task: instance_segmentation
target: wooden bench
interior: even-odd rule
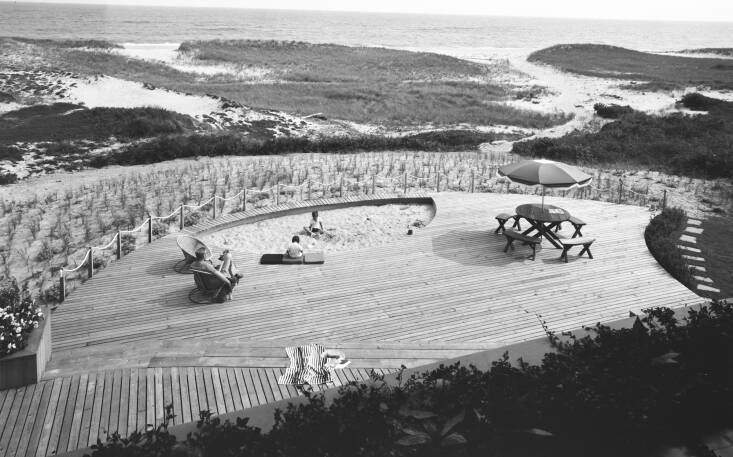
[[[514,249],[513,242],[518,241],[525,245],[529,245],[532,249],[532,253],[531,260],[535,260],[536,249],[536,245],[541,243],[541,237],[532,237],[524,235],[511,229],[505,229],[504,234],[507,239],[507,243],[503,252],[507,252],[509,248]]]
[[[495,230],[495,234],[500,234],[498,233],[506,231],[505,225],[508,220],[513,218],[514,222],[511,228],[515,228],[521,230],[520,220],[521,216],[508,214],[509,213],[501,213],[495,217],[499,224],[498,228]]]
[[[573,227],[575,231],[571,237],[572,238],[579,237],[583,237],[581,230],[583,226],[587,225],[584,221],[574,216],[570,216],[567,222],[569,222]],[[555,232],[559,231],[562,227],[559,223],[555,229]]]
[[[578,238],[564,239],[559,240],[563,247],[563,251],[560,257],[561,260],[564,259],[566,264],[568,261],[567,254],[570,249],[574,246],[582,245],[583,249],[580,251],[579,256],[581,256],[587,252],[589,258],[593,259],[590,247],[595,240],[595,238],[591,238],[577,237]]]

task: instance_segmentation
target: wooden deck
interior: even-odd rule
[[[649,254],[642,235],[650,214],[643,208],[580,200],[547,198],[548,203],[561,206],[588,223],[583,234],[598,238],[592,248],[595,259],[577,258],[572,250],[567,264],[559,260],[559,251],[546,246],[538,252],[536,261],[527,260],[528,246],[504,254],[505,237],[494,235],[494,216],[535,198],[522,195],[435,193],[436,217],[427,227],[392,244],[349,252],[328,254],[324,265],[259,265],[256,253],[233,252],[244,277],[230,303],[194,306],[186,297],[194,285],[191,275],[174,273],[173,267],[181,257],[173,235],[143,247],[103,271],[71,294],[53,315],[53,358],[42,384],[0,393],[0,455],[48,455],[54,450],[86,445],[95,433],[120,427],[126,410],[125,432],[162,415],[162,405],[179,397],[194,419],[193,405],[224,406],[225,412],[245,405],[243,390],[250,401],[274,399],[291,392],[273,381],[286,362],[284,346],[315,341],[343,349],[354,363],[352,377],[364,376],[368,369],[392,370],[404,364],[410,367],[544,335],[541,320],[557,332],[628,316],[629,311],[652,306],[676,307],[702,300],[667,274]],[[226,399],[226,391],[239,391],[239,403]],[[241,213],[216,220],[217,224],[248,216]],[[191,390],[191,372],[202,384]],[[87,393],[80,404],[78,392]],[[184,411],[179,420],[189,419]]]

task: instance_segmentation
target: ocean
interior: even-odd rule
[[[60,38],[101,39],[119,43],[179,43],[185,40],[236,39],[293,40],[320,43],[373,46],[436,51],[468,58],[488,57],[514,50],[534,50],[561,43],[594,43],[615,45],[645,51],[678,51],[684,49],[708,47],[733,47],[733,23],[669,22],[526,18],[506,17],[425,15],[375,13],[318,12],[310,11],[89,5],[10,2],[0,2],[0,36],[12,36],[56,39]]]

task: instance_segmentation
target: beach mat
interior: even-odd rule
[[[325,261],[324,252],[309,252],[304,254],[303,257],[297,258],[290,258],[282,254],[263,254],[260,259],[260,264],[323,264]]]

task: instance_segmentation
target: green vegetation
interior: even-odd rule
[[[40,309],[36,307],[35,303],[27,289],[21,289],[15,280],[10,278],[3,278],[0,287],[0,357],[11,354],[26,346],[28,336],[33,329],[38,327],[39,321],[42,316]]]
[[[107,50],[117,48],[122,48],[122,46],[108,41],[89,39],[81,39],[77,40],[71,39],[40,39],[17,37],[12,37],[11,39],[18,42],[50,48],[77,48],[100,49]]]
[[[479,144],[497,139],[495,134],[455,130],[422,133],[403,137],[370,136],[352,137],[324,137],[313,139],[298,137],[288,137],[260,140],[236,134],[169,136],[160,137],[148,142],[134,144],[121,151],[103,156],[96,156],[89,159],[88,164],[93,167],[101,167],[113,164],[128,165],[159,162],[176,159],[200,156],[261,155],[283,154],[296,152],[349,153],[361,151],[404,150],[435,151],[447,151],[469,149],[475,149]]]
[[[692,277],[690,269],[677,246],[679,238],[686,226],[687,217],[684,211],[678,208],[672,208],[668,207],[652,219],[646,229],[644,234],[646,243],[649,250],[655,258],[670,274],[687,287],[692,288]]]
[[[594,110],[598,116],[609,119],[617,119],[624,115],[632,113],[634,110],[628,105],[609,104],[596,103],[594,106]]]
[[[708,86],[714,89],[733,89],[733,62],[728,59],[683,57],[646,53],[613,46],[592,44],[562,44],[543,49],[530,54],[528,60],[552,65],[564,71],[591,76],[616,79],[649,81],[649,84],[628,85],[628,87],[643,90],[682,88],[692,86]]]
[[[491,82],[490,71],[486,66],[442,55],[375,48],[365,48],[288,42],[230,41],[186,42],[181,47],[181,51],[194,57],[196,63],[231,65],[238,73],[207,76],[181,72],[161,63],[146,62],[103,50],[96,51],[57,47],[25,46],[19,51],[19,42],[6,38],[0,40],[0,52],[23,52],[29,62],[41,61],[50,68],[90,75],[104,74],[194,94],[215,94],[249,106],[268,108],[304,115],[322,112],[326,117],[365,123],[382,123],[387,125],[428,124],[447,126],[469,123],[479,125],[502,124],[536,128],[546,127],[566,122],[570,117],[561,113],[550,115],[511,107],[502,103],[513,96],[508,89]]]
[[[89,140],[105,139],[113,136],[125,139],[145,138],[163,134],[180,133],[198,130],[198,122],[187,116],[173,112],[155,108],[98,108],[88,109],[82,106],[66,103],[56,103],[52,105],[36,105],[6,113],[0,117],[0,143],[11,144],[18,142]],[[7,146],[4,151],[9,152]]]
[[[698,48],[696,49],[688,49],[680,51],[681,53],[696,54],[715,54],[723,56],[733,57],[733,48]]]
[[[732,272],[733,258],[733,246],[731,242],[733,238],[733,218],[717,216],[703,220],[703,233],[697,237],[697,244],[700,249],[705,260],[706,275],[713,280],[713,286],[721,290],[720,297],[733,298],[733,276]]]
[[[512,364],[507,353],[484,371],[458,364],[443,366],[392,385],[375,376],[368,386],[354,384],[340,388],[338,397],[328,404],[321,395],[308,395],[307,403],[275,412],[273,429],[265,433],[241,419],[227,423],[202,412],[197,431],[180,441],[169,433],[165,424],[143,433],[134,432],[128,440],[115,435],[94,446],[93,457],[175,455],[180,457],[226,455],[251,456],[481,456],[634,456],[656,455],[664,445],[687,445],[692,455],[711,455],[701,440],[702,435],[729,426],[733,416],[729,406],[733,400],[733,306],[714,302],[698,311],[691,310],[681,323],[669,309],[648,310],[649,316],[637,321],[632,328],[614,329],[599,325],[583,337],[560,338],[548,332],[554,351],[546,354],[539,365]]]
[[[618,120],[605,125],[596,133],[575,132],[559,138],[542,138],[514,144],[513,152],[525,156],[552,159],[586,165],[632,165],[692,177],[717,178],[733,178],[733,103],[710,99],[699,95],[687,95],[681,102],[695,107],[706,106],[709,114],[692,116],[677,114],[661,117],[635,112],[623,115]]]

